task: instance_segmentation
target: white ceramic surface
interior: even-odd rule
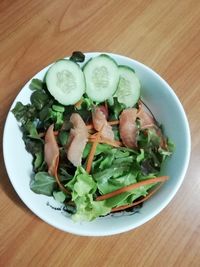
[[[79,235],[96,236],[102,236],[120,233],[133,229],[143,224],[151,219],[159,213],[173,198],[182,183],[188,166],[190,154],[190,134],[188,122],[183,108],[179,100],[170,86],[155,72],[146,66],[134,60],[120,55],[110,54],[119,64],[127,65],[134,68],[142,84],[142,98],[151,110],[157,119],[164,127],[165,134],[175,143],[176,148],[171,158],[167,160],[162,169],[162,173],[171,177],[156,194],[144,204],[139,213],[128,215],[129,214],[103,217],[91,222],[74,223],[68,214],[62,210],[56,210],[51,207],[60,207],[60,204],[55,202],[53,198],[36,194],[29,189],[30,176],[32,172],[31,155],[26,152],[21,133],[17,122],[12,113],[9,112],[4,129],[3,144],[3,151],[6,168],[11,182],[17,193],[23,201],[35,214],[48,223],[53,226],[64,231]],[[17,101],[28,103],[31,92],[29,88],[30,80],[22,89],[11,106],[11,110],[14,107]],[[50,67],[48,66],[33,77],[41,79],[44,77],[46,70]],[[95,56],[100,53],[86,53],[86,61],[91,57]]]

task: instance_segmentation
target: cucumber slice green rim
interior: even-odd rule
[[[45,78],[46,80],[47,87],[51,95],[60,103],[64,105],[72,105],[79,101],[84,93],[85,91],[85,78],[83,73],[79,65],[67,59],[61,59],[54,63],[48,70]]]
[[[134,70],[127,66],[123,65],[119,65],[119,73],[120,77],[117,90],[115,94],[118,100],[118,102],[124,104],[128,109],[128,107],[132,107],[137,103],[140,96],[140,89],[141,87],[140,82],[137,76],[136,75]]]
[[[83,71],[85,76],[86,86],[86,92],[89,97],[90,98],[94,101],[98,102],[102,102],[111,97],[115,92],[116,91],[119,79],[119,73],[118,66],[114,59],[109,56],[105,54],[102,54],[98,56],[91,59],[87,62],[83,68]]]

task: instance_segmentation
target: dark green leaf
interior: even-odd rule
[[[42,141],[38,139],[34,139],[27,137],[29,136],[24,135],[23,138],[26,148],[26,150],[32,154],[33,155],[34,155],[39,152],[43,151],[44,147],[44,143],[42,142],[40,142]]]
[[[61,105],[53,105],[52,108],[53,110],[59,112],[63,113],[65,111],[65,107]]]
[[[80,107],[76,107],[76,110],[84,110],[91,111],[95,104],[94,103],[89,97],[88,99],[88,97],[85,93],[85,96],[84,94],[81,100],[82,100]]]
[[[85,56],[82,52],[78,51],[74,51],[72,54],[72,56],[70,58],[71,61],[76,62],[84,62],[85,58]]]
[[[33,92],[30,99],[32,104],[37,110],[41,110],[49,101],[49,97],[48,96],[44,91],[40,90],[37,90]]]
[[[44,151],[40,151],[40,152],[35,153],[34,166],[34,170],[37,170],[42,164],[44,159],[43,152]]]
[[[108,101],[109,107],[109,118],[110,120],[119,119],[119,116],[122,111],[125,107],[125,105],[118,102],[117,98],[115,96],[113,99],[113,102],[111,106]]]
[[[31,180],[30,186],[31,190],[38,194],[44,194],[42,195],[52,196],[54,190],[56,186],[56,182],[54,177],[50,176],[47,172],[39,172],[35,175],[34,179]]]
[[[24,105],[20,102],[17,102],[15,106],[12,111],[12,112],[17,120],[23,124],[24,124],[29,120],[35,119],[33,118],[36,117],[36,112],[35,108],[31,105],[30,104]]]
[[[60,181],[62,182],[66,182],[70,181],[73,177],[73,175],[69,174],[67,170],[67,168],[64,168],[60,167],[59,169],[59,173]]]
[[[27,121],[23,126],[23,133],[28,137],[41,140],[41,141],[43,140],[39,137],[35,123],[31,121]]]
[[[63,131],[60,131],[58,137],[58,141],[61,146],[65,146],[67,143],[69,136],[69,132],[65,131],[61,130]]]
[[[43,86],[44,84],[41,80],[37,79],[32,79],[32,80],[29,87],[31,90],[38,90],[39,88],[39,90],[43,89]]]

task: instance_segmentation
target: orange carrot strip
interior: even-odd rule
[[[113,121],[108,121],[108,124],[112,126],[117,125],[119,124],[119,120],[115,120]],[[94,129],[94,128],[93,124],[89,124],[85,126],[89,129]]]
[[[76,103],[75,103],[74,107],[75,105],[75,108],[80,108],[83,101],[83,98],[82,98]]]
[[[102,129],[96,134],[96,138],[93,143],[91,148],[87,161],[86,170],[89,174],[90,173],[92,166],[92,164],[94,157],[97,145],[98,145],[100,139],[101,131],[103,128],[102,126]]]
[[[116,140],[112,140],[105,138],[100,137],[102,138],[99,140],[99,143],[102,143],[110,145],[114,147],[119,147],[123,145],[122,142]],[[95,142],[95,137],[89,137],[89,141],[91,142]]]
[[[144,202],[150,198],[152,196],[159,190],[162,185],[162,183],[155,188],[155,189],[148,193],[148,195],[141,199],[130,204],[120,206],[112,209],[112,212],[121,211],[126,209],[137,205]]]
[[[163,182],[167,180],[170,177],[166,176],[160,176],[162,177],[158,177],[149,179],[133,184],[130,185],[119,189],[104,195],[97,197],[96,200],[99,201],[107,199],[113,197],[122,193],[130,191],[139,187],[142,186],[150,184],[159,182]]]
[[[54,174],[56,181],[58,184],[60,188],[63,192],[67,194],[71,194],[62,184],[60,181],[60,179],[59,179],[57,171],[59,162],[59,155],[56,160],[56,164],[54,172]]]

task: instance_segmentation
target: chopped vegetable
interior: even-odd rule
[[[78,65],[72,61],[63,59],[58,61],[51,66],[46,75],[46,81],[47,87],[49,91],[56,100],[60,103],[64,105],[70,105],[74,104],[78,101],[79,101],[85,91],[85,81],[83,73]]]
[[[119,71],[120,79],[119,81],[117,90],[115,94],[118,100],[118,102],[124,104],[127,108],[132,107],[138,102],[140,95],[140,82],[138,78],[135,74],[135,71],[129,67],[127,66],[121,65],[119,67]]]
[[[119,72],[118,67],[116,63],[112,58],[107,55],[102,54],[94,58],[93,58],[87,62],[83,69],[86,81],[86,92],[89,98],[90,98],[94,101],[102,102],[106,100],[112,96],[115,92],[116,91],[119,79]]]
[[[96,148],[99,142],[101,134],[101,129],[97,134],[95,139],[92,145],[89,156],[88,157],[86,168],[86,170],[89,174],[90,173],[92,166],[92,162],[95,154]]]

